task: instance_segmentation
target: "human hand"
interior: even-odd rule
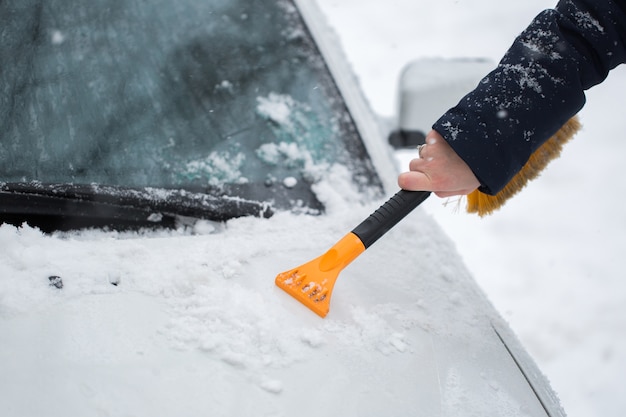
[[[398,185],[403,189],[411,191],[432,191],[439,197],[449,197],[459,195],[467,195],[481,185],[469,167],[456,153],[438,132],[431,130],[426,137],[425,143],[420,150],[419,157],[410,161],[409,166],[410,171],[400,174],[398,178]]]

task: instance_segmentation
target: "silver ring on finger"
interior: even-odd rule
[[[425,144],[422,144],[418,145],[417,149],[418,153],[418,157],[421,159],[423,158],[421,154],[422,153],[422,149],[427,145]]]

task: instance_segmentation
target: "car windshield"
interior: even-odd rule
[[[4,192],[16,190],[14,184],[29,184],[36,190],[52,184],[99,185],[107,187],[81,187],[82,192],[100,192],[111,188],[148,190],[157,189],[181,190],[226,195],[270,203],[287,209],[303,205],[319,209],[309,187],[334,163],[348,166],[357,184],[380,187],[353,121],[325,63],[292,1],[282,0],[154,0],[149,2],[94,0],[87,1],[23,0],[0,3],[0,63],[0,180]]]

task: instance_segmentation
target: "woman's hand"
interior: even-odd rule
[[[432,129],[425,139],[426,144],[420,149],[419,158],[413,159],[409,164],[410,171],[400,174],[398,178],[398,185],[403,189],[411,191],[432,191],[439,197],[446,197],[469,194],[481,185],[469,167],[454,151],[441,135]]]

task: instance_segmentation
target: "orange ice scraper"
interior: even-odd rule
[[[275,280],[276,285],[298,300],[321,317],[325,317],[329,311],[331,294],[336,280],[340,272],[357,257],[428,197],[431,192],[421,191],[410,191],[400,190],[366,219],[341,239],[325,253],[317,258],[293,269],[278,274]]]

